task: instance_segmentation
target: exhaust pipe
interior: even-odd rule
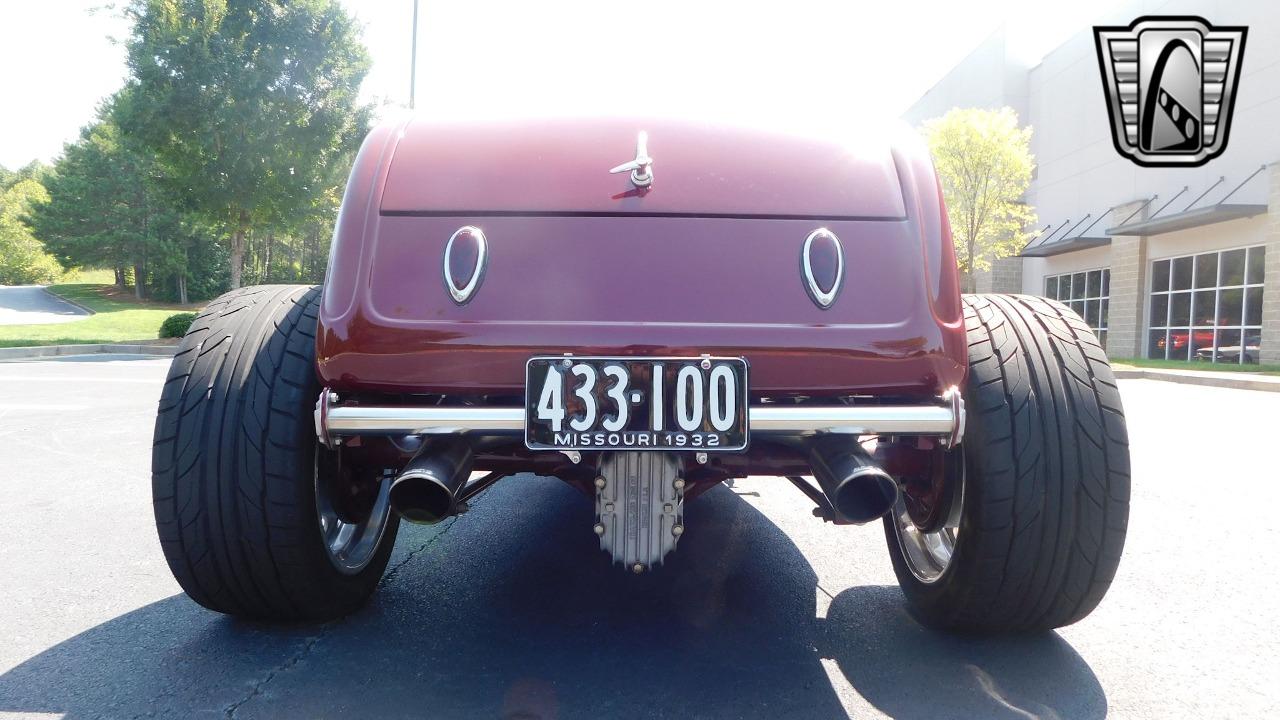
[[[809,460],[812,471],[820,487],[841,521],[862,524],[878,519],[890,511],[897,501],[899,493],[897,482],[877,465],[860,446],[855,435],[830,434],[818,437],[809,446]]]
[[[453,514],[457,507],[457,495],[467,480],[473,465],[474,455],[469,443],[459,440],[427,444],[404,468],[392,483],[389,493],[391,506],[403,520],[420,524],[434,524]]]

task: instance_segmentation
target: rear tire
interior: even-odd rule
[[[913,614],[925,624],[942,629],[989,633],[1042,631],[1074,623],[1089,614],[1100,602],[1114,578],[1125,539],[1130,488],[1130,471],[1125,420],[1116,381],[1101,346],[1080,317],[1059,303],[1033,296],[974,295],[963,298],[969,349],[969,370],[963,392],[968,421],[961,446],[964,470],[948,481],[963,481],[958,527],[930,534],[925,546],[943,539],[949,543],[949,560],[922,572],[910,522],[895,512],[886,517],[885,527],[894,569]]]
[[[398,525],[394,512],[376,531],[362,566],[342,569],[327,548],[317,510],[317,466],[333,454],[318,452],[312,412],[320,391],[315,372],[315,338],[320,288],[300,286],[263,286],[239,289],[214,300],[193,322],[174,357],[160,401],[153,446],[153,505],[162,548],[175,578],[190,597],[210,609],[247,618],[320,621],[340,617],[359,607],[374,590],[388,561]]]

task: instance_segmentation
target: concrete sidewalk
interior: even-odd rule
[[[163,357],[170,357],[176,354],[177,344],[105,343],[107,344],[75,344],[65,345],[0,348],[0,362],[11,361],[34,360],[44,358],[96,354],[104,354],[147,355]]]
[[[1223,388],[1280,392],[1280,376],[1257,373],[1201,371],[1157,368],[1144,368],[1119,365],[1114,368],[1115,376],[1120,379],[1145,379],[1193,385],[1219,387]]]

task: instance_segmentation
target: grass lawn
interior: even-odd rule
[[[122,293],[109,282],[78,282],[48,286],[50,291],[95,311],[94,315],[75,321],[51,324],[17,325],[0,326],[0,347],[122,342],[157,339],[160,326],[164,319],[176,313],[196,311],[199,307],[138,301],[127,291]],[[93,280],[100,279],[95,274],[75,279]]]
[[[1240,365],[1236,364],[1170,360],[1161,360],[1137,358],[1115,358],[1112,363],[1117,366],[1127,366],[1143,368],[1201,371],[1258,373],[1270,375],[1280,375],[1280,365],[1262,365],[1250,364]]]

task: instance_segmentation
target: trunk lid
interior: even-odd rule
[[[601,118],[588,120],[551,120],[505,124],[449,123],[418,118],[406,125],[390,166],[379,209],[385,215],[612,215],[705,216],[848,219],[902,219],[905,213],[902,189],[888,144],[692,122]],[[610,175],[609,170],[636,157],[639,132],[646,131],[655,182],[647,189],[635,189],[627,172]]]

